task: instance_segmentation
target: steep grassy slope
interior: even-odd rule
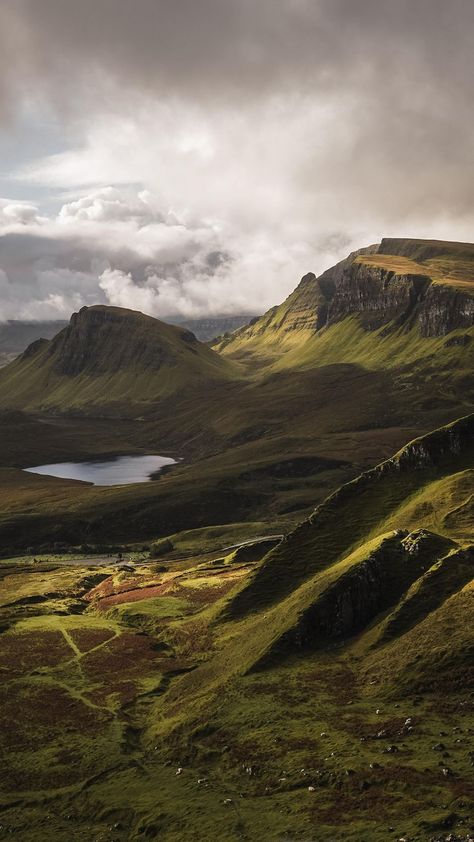
[[[231,612],[235,616],[273,602],[295,589],[297,585],[325,568],[372,535],[378,535],[385,531],[386,522],[395,522],[400,507],[406,508],[408,500],[423,496],[427,485],[431,486],[427,496],[430,504],[424,512],[422,504],[417,510],[416,525],[432,525],[434,508],[436,512],[436,526],[446,537],[463,538],[464,530],[456,518],[452,517],[455,511],[462,522],[463,508],[471,503],[469,490],[473,475],[466,474],[474,468],[474,416],[469,416],[407,445],[395,456],[341,488],[331,496],[276,549],[267,558],[255,578],[233,602]],[[442,491],[449,482],[455,485],[453,496],[446,499],[441,498]],[[464,500],[462,496],[463,479],[467,479]]]
[[[137,312],[102,306],[86,307],[72,316],[70,324],[51,341],[40,340],[29,347],[20,358],[0,372],[0,406],[11,408],[46,409],[77,411],[85,407],[111,407],[121,414],[138,411],[152,402],[193,385],[228,379],[236,376],[235,368],[198,341],[189,331],[163,323]]]

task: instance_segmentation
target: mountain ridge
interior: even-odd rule
[[[317,277],[312,272],[305,275],[286,301],[269,311],[251,325],[236,331],[218,347],[221,352],[237,358],[248,350],[250,354],[269,353],[271,344],[277,344],[280,352],[296,342],[301,343],[348,318],[356,317],[364,331],[375,332],[383,327],[389,333],[401,328],[407,332],[415,326],[423,338],[438,338],[454,330],[470,329],[474,323],[474,245],[434,241],[394,239],[384,238],[380,243],[356,251]]]

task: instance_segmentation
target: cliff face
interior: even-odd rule
[[[459,328],[470,328],[474,323],[474,296],[444,285],[431,284],[422,299],[418,315],[418,322],[421,334],[425,336],[441,336]]]
[[[429,241],[384,239],[381,243],[356,251],[318,277],[311,272],[304,276],[298,286],[281,306],[273,308],[252,325],[244,328],[235,335],[238,341],[276,335],[285,336],[296,330],[315,332],[350,317],[357,317],[364,330],[371,331],[386,327],[388,331],[402,327],[408,329],[416,325],[421,335],[425,337],[443,336],[456,329],[467,329],[474,325],[474,245]],[[226,347],[232,351],[232,338]]]
[[[378,548],[340,577],[303,613],[297,625],[279,640],[277,648],[310,647],[323,645],[329,640],[348,637],[363,629],[374,617],[399,601],[410,585],[451,549],[453,543],[435,534],[422,530],[410,534],[398,529],[393,535],[382,541]]]
[[[417,275],[397,274],[377,266],[354,262],[345,271],[329,305],[327,324],[338,322],[350,315],[357,314],[363,327],[368,330],[375,330],[391,322],[398,324],[405,323],[410,317],[416,306],[423,298],[430,283],[430,279],[421,274]]]
[[[442,336],[456,329],[470,328],[474,323],[474,246],[471,269],[468,261],[461,261],[462,270],[456,272],[457,258],[447,258],[451,274],[444,275],[442,269],[446,262],[436,257],[428,257],[426,263],[402,254],[390,255],[386,253],[393,241],[383,241],[378,250],[357,255],[337,267],[337,271],[329,276],[330,283],[323,277],[314,280],[314,287],[325,288],[326,319],[317,321],[319,327],[336,323],[349,316],[357,316],[362,326],[367,330],[375,330],[385,325],[392,327],[417,325],[422,336],[427,337]],[[427,248],[422,254],[432,255],[434,249]],[[394,246],[399,251],[403,250],[397,240]],[[467,274],[467,280],[462,279],[462,271]],[[408,247],[408,255],[413,251]]]

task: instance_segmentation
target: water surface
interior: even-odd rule
[[[142,456],[120,456],[109,459],[56,463],[36,466],[24,469],[28,472],[38,474],[85,481],[95,485],[104,486],[121,485],[146,482],[150,481],[151,475],[168,465],[175,464],[176,460],[171,458],[157,455],[146,455]]]

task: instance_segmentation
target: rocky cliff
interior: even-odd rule
[[[279,307],[274,307],[253,324],[237,332],[227,345],[227,350],[232,350],[232,343],[261,338],[281,337],[301,330],[315,332],[350,317],[356,317],[364,330],[373,331],[385,327],[389,331],[403,328],[408,330],[415,325],[423,337],[439,337],[457,329],[468,329],[474,325],[474,245],[432,241],[383,239],[380,243],[354,252],[318,277],[311,272],[305,275],[296,289]]]
[[[400,506],[408,496],[416,493],[427,482],[448,472],[461,471],[472,466],[474,454],[474,415],[470,415],[409,443],[391,458],[342,486],[315,509],[314,513],[285,538],[268,556],[255,574],[235,597],[226,610],[229,616],[240,617],[262,606],[270,605],[287,596],[299,586],[328,568],[351,550],[387,518],[388,513]]]

